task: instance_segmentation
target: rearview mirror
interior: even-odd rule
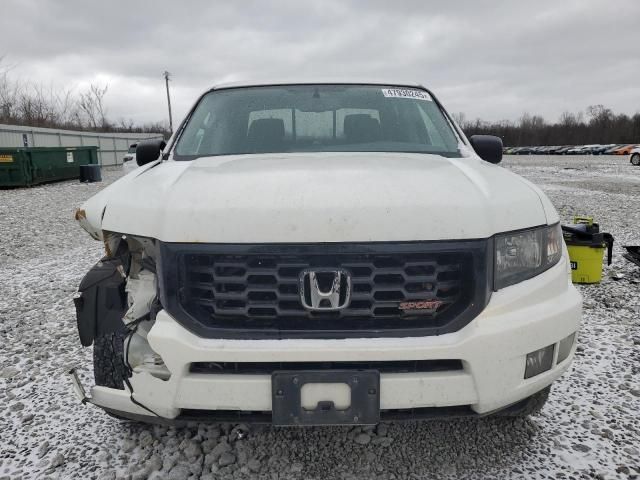
[[[166,142],[161,139],[152,139],[139,142],[136,148],[136,161],[139,166],[144,165],[158,159],[162,151],[166,147]]]
[[[470,137],[471,145],[480,158],[488,162],[496,164],[500,162],[502,158],[503,146],[502,140],[499,137],[490,135],[474,135]]]

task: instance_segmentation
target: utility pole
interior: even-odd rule
[[[169,116],[170,132],[173,133],[172,116],[171,103],[170,99],[169,86],[170,72],[164,70],[163,75],[165,79],[168,107]]]

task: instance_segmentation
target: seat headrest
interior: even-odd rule
[[[247,139],[252,151],[258,153],[279,151],[284,143],[285,129],[283,119],[268,118],[266,119],[257,119],[252,121],[247,132]]]
[[[349,141],[357,143],[370,142],[380,140],[381,136],[380,124],[378,120],[368,114],[351,114],[345,116],[344,125],[344,131],[345,135]]]

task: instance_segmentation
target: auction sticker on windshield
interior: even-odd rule
[[[409,98],[430,101],[432,100],[430,95],[426,92],[422,90],[415,89],[391,88],[382,89],[382,92],[385,97],[396,98]]]

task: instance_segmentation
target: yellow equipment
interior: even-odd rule
[[[604,250],[608,251],[607,264],[611,264],[612,257],[613,235],[599,231],[599,225],[593,222],[592,217],[575,216],[573,225],[562,225],[564,239],[569,252],[572,272],[572,282],[577,283],[600,283],[602,276],[602,265]]]

